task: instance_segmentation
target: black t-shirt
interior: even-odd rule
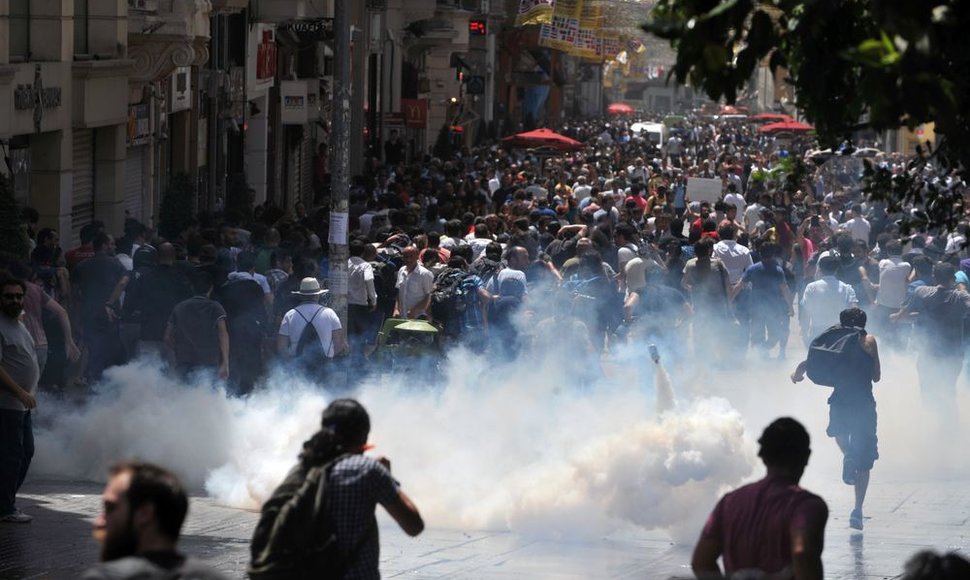
[[[226,318],[226,312],[219,303],[203,296],[194,296],[181,302],[174,307],[170,320],[175,332],[175,359],[180,364],[197,366],[218,367],[220,362],[220,353],[217,322]]]
[[[140,339],[158,342],[163,339],[166,325],[176,304],[191,297],[193,293],[189,280],[183,271],[173,266],[162,264],[146,272],[134,280],[129,286],[126,294],[125,311],[141,323]]]
[[[78,285],[81,298],[81,308],[82,318],[89,324],[98,321],[106,320],[105,307],[119,281],[126,275],[127,271],[115,256],[97,255],[77,265],[73,273],[74,283]]]

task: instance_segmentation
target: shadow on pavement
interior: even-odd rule
[[[57,580],[77,577],[86,569],[98,561],[98,546],[92,535],[92,522],[81,514],[55,510],[47,507],[50,502],[37,498],[18,498],[18,507],[35,519],[26,524],[0,524],[0,578],[15,578],[24,580],[38,578]]]

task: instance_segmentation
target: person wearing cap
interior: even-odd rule
[[[785,417],[776,420],[766,427],[759,441],[759,454],[768,471],[764,478],[726,494],[718,503],[706,522],[693,552],[691,568],[699,580],[730,578],[792,578],[796,580],[821,580],[823,576],[822,554],[828,509],[824,499],[798,486],[811,453],[809,434],[797,420]],[[724,569],[723,574],[717,560],[723,558]]]
[[[307,277],[302,279],[298,290],[291,292],[299,300],[299,304],[284,315],[279,328],[277,340],[277,351],[289,358],[297,357],[297,349],[302,335],[309,324],[313,324],[320,342],[320,347],[326,358],[331,360],[336,355],[348,352],[349,347],[343,334],[340,321],[334,310],[318,303],[320,299],[330,291],[321,288],[319,281],[313,277]]]

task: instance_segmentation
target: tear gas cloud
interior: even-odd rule
[[[676,405],[670,409],[668,385],[660,374],[655,391],[652,364],[644,344],[614,352],[603,379],[578,386],[565,369],[576,367],[545,357],[540,362],[527,356],[505,366],[458,348],[450,351],[444,365],[444,384],[432,387],[405,376],[374,378],[354,393],[370,412],[375,453],[390,457],[395,474],[433,528],[492,529],[552,537],[599,536],[630,525],[667,529],[678,542],[692,542],[720,493],[762,474],[754,441],[771,419],[788,414],[804,422],[812,436],[813,454],[803,484],[829,498],[828,491],[848,497],[850,490],[833,484],[840,472],[841,454],[826,434],[828,388],[789,383],[787,363],[751,363],[721,372],[701,364],[681,364],[671,367]],[[319,426],[320,413],[332,397],[308,380],[277,367],[260,390],[245,399],[231,398],[204,376],[183,385],[164,375],[157,361],[143,360],[109,370],[97,393],[80,407],[42,399],[33,472],[37,475],[103,480],[108,466],[119,459],[137,457],[170,466],[190,484],[228,505],[256,510],[295,462],[301,445]],[[969,476],[967,466],[933,462],[944,436],[929,427],[933,419],[921,413],[916,377],[909,359],[884,354],[884,381],[876,386],[881,454],[871,481]],[[963,409],[970,409],[964,392]]]

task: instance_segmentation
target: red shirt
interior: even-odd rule
[[[82,262],[94,256],[93,243],[89,243],[80,246],[69,251],[65,254],[66,265],[69,270],[73,270],[73,268]]]
[[[705,524],[701,537],[718,541],[722,544],[725,572],[728,577],[737,570],[756,569],[769,573],[776,573],[791,565],[791,529],[825,528],[829,510],[822,498],[783,479],[775,477],[767,477],[759,481],[742,487],[725,495],[719,502]]]

